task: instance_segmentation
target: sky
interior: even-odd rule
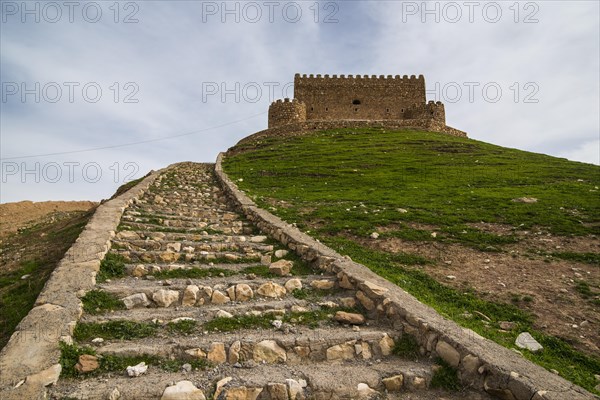
[[[110,197],[120,184],[180,161],[210,162],[242,138],[266,128],[269,103],[279,98],[293,97],[293,74],[424,75],[429,99],[445,102],[447,124],[468,133],[475,140],[600,165],[600,1],[269,1],[1,1],[0,42],[0,153],[1,163],[0,202],[60,200],[98,200]]]

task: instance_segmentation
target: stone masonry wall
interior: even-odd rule
[[[268,127],[271,128],[306,121],[306,107],[304,103],[302,103],[295,99],[291,100],[287,98],[286,99],[273,102],[269,108],[268,121]]]
[[[343,256],[266,211],[260,208],[233,183],[222,170],[223,152],[216,162],[216,175],[234,205],[264,232],[283,243],[313,265],[336,275],[338,287],[355,290],[357,298],[370,313],[371,318],[389,318],[399,336],[407,334],[412,336],[419,342],[421,355],[433,357],[438,356],[457,369],[462,382],[504,400],[571,400],[598,399],[598,397],[533,363],[514,352],[482,337],[473,331],[444,318],[431,308],[421,303],[405,291],[375,274],[366,267]]]
[[[306,120],[398,120],[405,119],[404,113],[407,108],[415,104],[426,104],[425,81],[423,75],[409,77],[405,76],[353,76],[305,75],[296,74],[294,81],[294,98],[306,104]]]
[[[61,371],[59,342],[71,343],[73,330],[83,311],[80,298],[94,288],[97,273],[101,262],[110,247],[110,240],[113,236],[126,207],[141,197],[161,171],[152,173],[137,185],[121,195],[100,205],[74,244],[70,247],[53,272],[36,301],[33,308],[19,324],[7,344],[0,353],[0,399],[31,400],[46,398],[46,386],[56,383]]]

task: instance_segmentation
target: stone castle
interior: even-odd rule
[[[440,102],[426,101],[425,82],[423,75],[370,76],[304,75],[296,74],[294,81],[294,99],[277,100],[269,106],[268,124],[269,130],[305,130],[324,129],[341,126],[352,127],[366,126],[401,127],[417,128],[466,137],[466,133],[450,127],[446,125],[444,105]]]

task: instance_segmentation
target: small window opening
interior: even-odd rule
[[[357,112],[358,110],[358,108],[355,108],[354,111]]]
[[[355,105],[360,105],[361,103],[361,101],[357,99],[353,100],[352,104]]]
[[[325,111],[328,111],[328,107],[327,108],[326,106]]]

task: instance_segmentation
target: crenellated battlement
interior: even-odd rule
[[[407,81],[424,81],[424,75],[410,75],[412,76],[404,75],[347,75],[347,76],[343,74],[339,76],[335,74],[331,76],[327,74],[323,75],[319,74],[295,74],[295,79],[314,79],[322,81],[331,80],[353,80],[351,79],[360,80],[384,80]]]
[[[297,73],[294,78],[294,98],[278,100],[272,103],[269,109],[269,129],[300,122],[323,121],[400,121],[413,120],[415,125],[432,124],[441,130],[445,125],[445,108],[441,102],[426,101],[425,80],[423,75],[341,75],[301,74]]]

